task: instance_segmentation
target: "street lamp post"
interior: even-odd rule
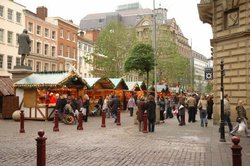
[[[157,68],[156,53],[156,21],[155,6],[155,0],[153,0],[153,21],[154,19],[153,23],[154,21],[153,26],[153,41],[152,39],[153,43],[152,43],[154,50],[154,56],[155,60],[154,69],[154,82],[155,86],[154,84],[155,88],[155,101],[157,101],[157,77],[156,79],[157,75]]]
[[[222,58],[220,65],[221,73],[221,97],[220,95],[221,99],[220,97],[221,101],[221,116],[220,127],[219,132],[220,130],[220,142],[224,142],[226,141],[225,138],[225,128],[224,123],[225,125],[224,118],[224,87],[223,83],[224,71],[224,63]]]

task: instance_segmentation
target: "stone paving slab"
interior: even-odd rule
[[[53,132],[53,121],[25,121],[25,133],[19,133],[19,122],[15,122],[11,120],[0,120],[0,166],[32,166],[36,165],[36,143],[35,138],[38,137],[37,133],[39,129],[44,129],[47,138],[46,145],[46,162],[48,166],[95,166],[99,165],[104,166],[211,166],[228,166],[232,165],[230,136],[226,132],[226,138],[227,142],[223,143],[219,142],[218,126],[213,126],[211,120],[207,128],[200,127],[199,122],[195,123],[189,123],[185,126],[177,126],[177,119],[167,119],[166,122],[156,125],[156,132],[145,134],[138,131],[138,127],[133,124],[133,118],[129,117],[128,113],[121,113],[122,122],[120,127],[113,123],[113,119],[106,119],[106,128],[101,128],[101,117],[93,117],[89,118],[89,122],[83,124],[84,131],[76,130],[76,125],[66,125],[59,122],[59,132]],[[250,153],[250,139],[245,137],[241,137],[240,145],[244,146],[242,152],[242,156],[243,166],[247,166],[250,161],[249,157]]]

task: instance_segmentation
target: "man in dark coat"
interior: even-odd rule
[[[156,104],[154,98],[154,96],[150,95],[148,97],[148,102],[146,103],[146,107],[148,118],[148,128],[149,132],[154,132],[156,119]]]
[[[30,52],[30,45],[31,41],[28,35],[28,31],[25,29],[24,29],[22,34],[19,35],[18,40],[19,47],[18,52],[19,55],[21,55],[21,64],[23,67],[24,63],[24,60],[26,55],[28,56]]]
[[[118,95],[114,95],[111,100],[110,104],[112,115],[115,120],[114,123],[117,123],[117,113],[120,106],[120,102],[117,96]]]

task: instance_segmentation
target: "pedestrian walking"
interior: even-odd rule
[[[205,96],[206,95],[202,95],[198,103],[198,108],[200,113],[201,125],[200,123],[201,127],[204,127],[204,123],[207,128],[208,123],[207,118],[207,100]]]
[[[213,104],[214,104],[213,100],[213,96],[211,95],[209,95],[207,101],[208,101],[207,104],[208,104],[207,109],[207,119],[212,119],[213,111]]]
[[[158,103],[160,110],[160,122],[164,122],[164,116],[165,106],[165,102],[163,96],[161,96]]]
[[[189,94],[187,99],[186,101],[186,105],[188,108],[188,120],[189,124],[191,122],[195,122],[195,118],[196,112],[195,108],[196,104],[196,99],[191,95],[193,94]]]
[[[117,116],[118,110],[120,106],[120,102],[117,96],[118,95],[113,95],[111,100],[110,104],[112,115],[112,116],[115,120],[114,123],[118,122],[117,121]]]
[[[230,119],[231,113],[229,99],[229,98],[228,94],[225,94],[224,97],[224,120],[226,124],[227,122],[229,129],[230,133],[231,132],[233,128],[231,121],[231,117]],[[218,130],[221,131],[221,129]]]
[[[154,98],[154,96],[150,95],[148,96],[148,100],[146,104],[146,109],[148,117],[148,128],[149,132],[154,132],[155,128],[156,116],[156,104]]]
[[[142,95],[139,99],[138,101],[137,99],[137,108],[138,108],[136,113],[138,122],[139,132],[141,132],[143,128],[143,115],[145,111],[145,100],[143,96]]]
[[[133,116],[133,111],[135,106],[136,106],[135,100],[132,95],[128,101],[127,106],[127,107],[130,113],[130,116]]]
[[[245,135],[248,137],[250,137],[250,134],[248,130],[248,125],[247,121],[248,119],[246,113],[246,111],[243,105],[243,102],[240,100],[239,100],[237,105],[236,107],[237,115],[237,119],[236,117],[237,124],[230,133],[231,135],[235,135],[237,131],[238,133],[242,131],[239,131],[240,127],[240,125],[244,126],[242,127],[245,132]]]
[[[89,110],[90,100],[88,95],[86,93],[83,98],[83,108],[87,111],[83,111],[87,113],[84,115],[84,121],[87,122],[88,120]]]

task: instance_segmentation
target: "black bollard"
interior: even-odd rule
[[[45,166],[46,164],[46,139],[48,138],[44,137],[43,137],[45,133],[43,130],[39,130],[38,133],[39,137],[36,138],[37,144],[37,166]]]
[[[231,148],[232,152],[232,158],[233,166],[242,166],[242,162],[241,157],[242,156],[241,153],[242,147],[239,145],[238,145],[240,141],[240,138],[236,136],[233,136],[231,139],[234,145],[233,144]]]

